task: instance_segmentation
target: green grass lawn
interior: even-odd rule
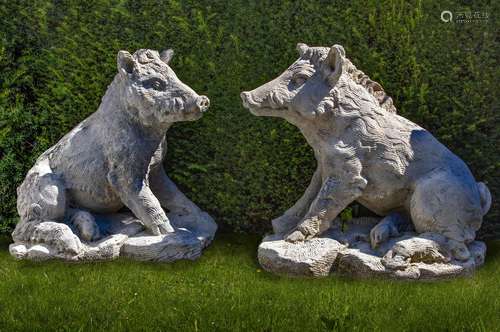
[[[488,243],[488,254],[485,266],[472,278],[430,283],[393,282],[381,280],[358,281],[333,277],[325,279],[294,279],[277,277],[260,270],[256,258],[256,249],[260,239],[241,235],[220,235],[198,262],[183,261],[172,264],[141,263],[123,260],[102,263],[70,264],[61,262],[35,263],[14,261],[7,252],[9,238],[0,239],[0,331],[33,330],[98,330],[115,331],[140,329],[146,331],[168,330],[189,331],[223,330],[228,331],[250,330],[254,331],[355,330],[423,330],[483,330],[487,331],[500,330],[500,241]]]

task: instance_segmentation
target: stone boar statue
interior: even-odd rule
[[[372,80],[349,61],[342,46],[322,47],[310,47],[304,44],[298,44],[299,59],[275,79],[251,91],[241,93],[243,104],[253,115],[280,117],[298,127],[313,150],[317,161],[317,167],[310,184],[298,202],[281,216],[273,221],[273,228],[276,233],[285,235],[285,239],[292,242],[301,241],[317,236],[329,227],[331,221],[352,202],[356,201],[384,218],[370,231],[371,243],[374,248],[407,225],[410,219],[417,233],[430,232],[443,234],[448,240],[454,256],[465,261],[470,255],[466,245],[473,240],[491,203],[490,193],[485,184],[476,181],[465,163],[444,146],[425,129],[398,115],[390,97],[386,95],[380,84]]]
[[[126,206],[141,221],[150,233],[157,235],[175,232],[163,208],[180,213],[200,213],[199,208],[177,189],[176,185],[168,178],[162,164],[166,151],[166,132],[174,122],[198,120],[210,105],[207,96],[201,96],[179,80],[168,64],[173,54],[172,50],[159,52],[142,48],[133,54],[123,51],[118,52],[117,59],[118,73],[108,88],[97,111],[84,120],[52,147],[40,156],[18,189],[18,199],[17,204],[20,220],[13,233],[13,238],[16,242],[44,240],[50,237],[61,246],[78,247],[78,239],[66,234],[64,239],[57,239],[57,234],[38,234],[42,228],[34,226],[43,222],[57,222],[72,225],[82,240],[91,241],[99,238],[99,229],[92,214],[114,213]],[[54,232],[63,234],[66,230],[60,224]]]

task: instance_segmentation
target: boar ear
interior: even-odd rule
[[[307,51],[309,47],[305,44],[303,43],[298,43],[296,47],[297,50],[301,58],[302,58]]]
[[[160,59],[167,64],[170,62],[174,54],[174,51],[172,49],[168,49],[163,51],[160,53]]]
[[[329,53],[327,57],[326,61],[330,68],[331,72],[328,76],[328,80],[331,86],[333,86],[336,84],[342,73],[345,56],[345,52],[344,48],[340,45],[333,45],[330,49]]]
[[[117,61],[118,71],[121,73],[131,74],[136,66],[137,65],[133,57],[129,52],[125,51],[119,51],[117,57]]]

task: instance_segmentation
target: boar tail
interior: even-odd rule
[[[487,186],[482,182],[478,182],[477,185],[480,195],[481,207],[483,216],[487,213],[491,206],[492,200],[491,194]]]

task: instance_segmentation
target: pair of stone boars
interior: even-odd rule
[[[397,114],[391,99],[380,85],[354,66],[347,58],[342,46],[316,47],[298,44],[299,58],[277,78],[252,91],[241,93],[243,105],[256,115],[281,117],[298,127],[314,151],[318,166],[306,191],[297,203],[272,223],[275,235],[267,238],[259,253],[261,264],[270,270],[294,274],[309,274],[296,267],[302,263],[295,258],[310,252],[308,271],[314,275],[323,274],[339,259],[344,259],[347,270],[358,269],[347,257],[348,249],[377,258],[375,265],[385,261],[383,270],[403,271],[416,262],[432,263],[467,262],[471,260],[471,245],[491,202],[490,193],[484,183],[477,183],[464,163],[424,129]],[[198,120],[209,105],[209,99],[198,94],[178,79],[169,65],[173,52],[141,49],[133,54],[121,50],[117,56],[118,72],[103,98],[98,110],[82,122],[39,158],[18,190],[18,209],[21,219],[14,232],[11,253],[18,258],[44,259],[54,257],[75,260],[114,258],[119,255],[142,259],[168,261],[181,258],[196,258],[214,236],[217,227],[211,218],[186,197],[166,175],[163,165],[166,148],[166,132],[173,122]],[[385,218],[352,223],[350,230],[334,234],[338,226],[336,216],[354,200]],[[412,249],[397,247],[407,240],[411,240]],[[316,258],[320,262],[322,273],[312,263]],[[481,256],[485,252],[475,248],[472,254]],[[390,245],[377,255],[375,249]],[[324,244],[327,239],[336,243]]]

